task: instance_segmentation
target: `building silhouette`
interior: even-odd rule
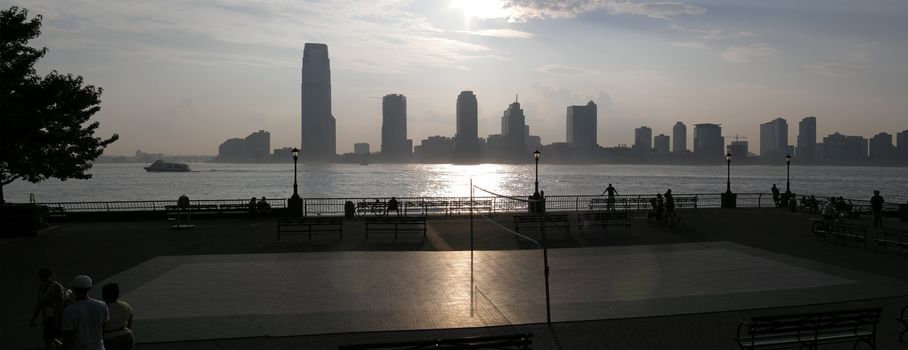
[[[738,140],[734,140],[736,141],[731,141],[727,148],[727,152],[733,155],[738,159],[744,159],[749,156],[750,152],[749,151],[749,145],[748,141]]]
[[[795,154],[793,156],[800,162],[812,162],[816,160],[816,145],[817,141],[816,134],[816,117],[810,116],[802,119],[799,123],[799,132],[797,138],[797,146]]]
[[[421,162],[430,163],[437,163],[450,162],[454,153],[455,145],[455,139],[437,135],[435,135],[421,141],[420,145],[415,147],[414,152],[416,159]]]
[[[474,163],[480,161],[480,144],[478,134],[478,105],[476,97],[472,91],[462,91],[458,96],[456,106],[456,133],[454,139],[454,147],[455,161],[462,163]]]
[[[874,136],[869,140],[869,159],[876,162],[891,162],[896,160],[897,156],[896,149],[893,145],[892,140],[892,135],[884,132],[881,132]]]
[[[673,140],[674,138],[672,152],[687,152],[687,127],[683,122],[679,121],[673,126],[672,134]]]
[[[904,161],[908,161],[908,129],[904,130],[904,131],[897,133],[896,138],[896,144],[898,156],[900,160]]]
[[[788,153],[788,128],[787,121],[782,118],[777,118],[771,121],[760,125],[760,156],[765,159],[777,158],[782,160]]]
[[[366,155],[370,154],[370,147],[369,143],[355,143],[354,146],[354,154],[357,155]]]
[[[642,126],[634,130],[634,143],[632,147],[635,150],[639,152],[650,152],[652,149],[652,129],[646,126]]]
[[[218,156],[213,160],[217,162],[235,162],[239,163],[258,162],[264,162],[270,160],[270,133],[264,130],[260,130],[252,133],[244,139],[236,138],[229,139],[219,145],[219,149]]]
[[[382,104],[381,149],[382,158],[387,161],[408,161],[412,153],[412,140],[407,139],[407,119],[406,96],[399,94],[384,95]]]
[[[502,150],[501,155],[506,161],[519,161],[525,158],[525,149],[527,145],[527,140],[528,128],[525,123],[525,117],[523,109],[520,106],[519,102],[515,97],[515,102],[511,103],[508,108],[504,111],[501,121]]]
[[[724,138],[721,134],[721,126],[718,124],[703,123],[694,125],[694,143],[693,152],[696,157],[701,160],[707,160],[709,161],[723,159],[725,151],[724,142]]]
[[[659,153],[669,153],[670,141],[670,137],[663,134],[661,134],[654,137],[654,152]]]
[[[575,154],[582,155],[590,155],[597,146],[597,106],[593,101],[589,101],[585,106],[580,106],[576,105],[567,107],[566,122],[566,141]]]
[[[821,151],[823,161],[829,163],[859,163],[867,160],[868,148],[868,140],[860,136],[847,136],[836,132],[823,138],[823,143],[817,146]]]
[[[322,162],[333,161],[336,156],[336,121],[332,114],[331,102],[330,63],[328,56],[328,50],[326,44],[305,43],[302,64],[301,95],[301,160],[305,162]]]

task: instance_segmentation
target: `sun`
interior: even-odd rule
[[[450,4],[451,8],[457,9],[463,12],[464,17],[467,22],[474,18],[482,19],[499,18],[504,18],[508,16],[508,10],[504,7],[504,3],[500,0],[452,0]]]

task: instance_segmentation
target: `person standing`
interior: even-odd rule
[[[61,329],[63,333],[63,348],[81,350],[105,350],[103,339],[103,332],[104,326],[109,320],[109,314],[107,306],[104,302],[89,297],[88,293],[93,284],[90,277],[86,275],[78,275],[72,281],[70,286],[75,297],[75,302],[71,305],[64,309],[61,322]]]
[[[31,327],[36,327],[39,315],[43,323],[43,339],[45,344],[45,348],[50,350],[57,349],[58,341],[61,337],[60,324],[64,306],[64,288],[60,283],[55,280],[53,269],[49,267],[43,267],[38,272],[38,277],[41,282],[38,293],[38,298],[30,324]]]
[[[606,209],[609,210],[615,210],[614,204],[615,202],[615,195],[619,195],[618,194],[616,190],[612,185],[613,184],[609,183],[608,186],[602,194],[603,195],[609,194],[608,195],[607,201],[607,205]]]
[[[772,196],[776,207],[780,207],[780,192],[776,185],[777,184],[773,184],[771,188]]]
[[[396,212],[397,216],[400,216],[399,203],[396,197],[392,196],[390,200],[388,201],[386,214],[390,214],[392,211]]]
[[[107,305],[110,317],[109,321],[105,324],[103,333],[104,345],[107,350],[129,350],[133,348],[134,344],[134,336],[132,331],[133,315],[133,310],[130,304],[118,299],[120,294],[119,286],[115,283],[110,283],[102,286],[102,298]]]
[[[676,218],[679,222],[682,219],[674,212],[675,207],[674,200],[671,190],[672,189],[668,189],[664,195],[665,203],[666,216],[667,222],[669,226],[673,226],[674,221]]]
[[[873,192],[874,194],[870,200],[873,218],[873,228],[882,228],[882,206],[884,202],[884,198],[880,194],[880,190],[874,190]]]

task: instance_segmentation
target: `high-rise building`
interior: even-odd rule
[[[478,105],[476,97],[472,91],[462,91],[458,96],[456,106],[456,133],[454,139],[454,145],[455,161],[460,162],[479,162],[478,115]]]
[[[355,143],[354,146],[354,154],[359,156],[364,155],[369,155],[370,153],[370,147],[369,143]]]
[[[788,126],[786,120],[782,118],[777,118],[769,122],[760,125],[760,156],[763,158],[775,158],[782,159],[787,155],[788,147]]]
[[[686,126],[683,122],[679,121],[673,126],[673,147],[672,152],[687,152],[687,130]]]
[[[336,155],[336,121],[332,114],[331,102],[330,63],[328,56],[328,50],[326,44],[305,43],[302,64],[301,95],[301,160],[305,162],[313,161],[318,162],[333,161]]]
[[[718,159],[724,159],[724,138],[721,134],[721,126],[717,124],[702,123],[704,124],[694,124],[694,144],[693,151],[694,155],[701,159],[711,160]]]
[[[271,157],[270,148],[270,133],[262,130],[250,134],[245,139],[235,138],[229,139],[220,145],[218,155],[214,160],[218,162],[262,162],[267,160]]]
[[[412,140],[407,140],[407,128],[406,99],[404,95],[398,94],[384,95],[382,104],[381,149],[382,158],[386,160],[399,161],[404,161],[408,159],[412,152]]]
[[[816,118],[812,116],[801,119],[799,123],[799,132],[797,138],[797,147],[796,152],[793,156],[800,162],[810,162],[815,160],[816,154]]]
[[[892,161],[896,159],[896,149],[892,143],[892,135],[884,132],[881,132],[871,138],[869,142],[869,156],[872,161]]]
[[[648,152],[652,151],[652,129],[645,126],[641,126],[640,128],[636,128],[635,131],[634,143],[632,148],[640,152]]]
[[[727,148],[727,152],[733,155],[738,159],[743,159],[749,155],[749,145],[748,141],[738,140],[734,140],[736,141],[731,141]]]
[[[904,161],[908,161],[908,129],[904,130],[904,131],[897,133],[896,138],[896,143],[897,151],[899,159]]]
[[[568,106],[566,118],[566,140],[569,145],[577,150],[592,151],[597,145],[597,106],[593,101],[589,101],[585,106]]]
[[[526,136],[527,132],[524,112],[519,103],[515,98],[515,102],[509,105],[508,109],[504,111],[501,121],[502,128],[501,133],[504,142],[503,157],[511,161],[518,160],[522,160],[525,158]]]
[[[658,153],[668,153],[670,145],[670,137],[663,134],[661,134],[654,137],[654,151]]]

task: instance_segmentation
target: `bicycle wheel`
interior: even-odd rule
[[[365,207],[362,205],[357,205],[354,212],[355,216],[359,217],[363,217],[366,213],[367,212]]]
[[[831,229],[830,225],[826,223],[821,221],[817,221],[812,224],[811,229],[814,234],[818,236],[825,236]]]

